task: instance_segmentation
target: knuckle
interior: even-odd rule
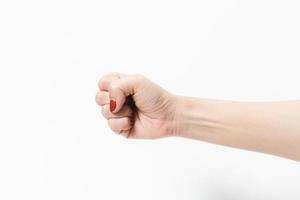
[[[109,85],[109,91],[113,91],[117,89],[118,89],[118,87],[116,83],[115,82],[111,82]]]
[[[99,97],[99,100],[98,100],[101,105],[109,104],[108,103],[108,98],[109,100],[108,93],[106,92],[100,92],[98,99]]]
[[[101,106],[103,103],[103,96],[101,92],[98,92],[95,97],[95,100],[97,104]]]
[[[109,73],[101,77],[98,82],[98,86],[100,89],[104,87],[105,82],[107,82],[109,80],[114,79],[118,79],[120,78],[120,74],[117,72],[111,72],[113,73]]]
[[[102,78],[98,80],[98,86],[100,89],[103,88],[103,78]]]
[[[119,124],[117,119],[109,119],[108,122],[108,124],[111,130],[115,132],[119,132],[120,131]]]
[[[109,127],[112,131],[120,133],[120,132],[124,131],[128,131],[132,126],[131,127],[131,122],[130,118],[126,117],[127,118],[117,119],[108,119],[108,125]]]
[[[108,126],[109,126],[111,130],[115,130],[114,124],[113,121],[114,120],[108,119],[107,124],[108,122]]]
[[[102,106],[101,112],[104,117],[107,118],[109,117],[108,106],[109,105],[106,105]]]
[[[98,92],[95,96],[95,101],[99,106],[100,104],[100,99],[99,94]]]

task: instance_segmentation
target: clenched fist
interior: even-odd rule
[[[120,134],[127,138],[138,138],[151,139],[164,137],[172,135],[173,131],[176,106],[176,97],[162,88],[152,82],[141,75],[128,75],[117,73],[112,73],[102,77],[100,80],[98,85],[100,90],[97,94],[96,99],[97,104],[101,106],[103,116],[107,119],[109,127],[116,133]]]

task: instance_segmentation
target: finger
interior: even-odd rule
[[[116,80],[112,81],[109,86],[110,109],[111,112],[115,113],[119,111],[122,107],[126,101],[127,96],[132,95],[134,95],[138,90],[139,84],[140,84],[142,80],[142,76],[138,75],[128,75]]]
[[[115,118],[132,117],[133,113],[132,108],[131,110],[130,106],[126,105],[122,107],[122,108],[119,112],[115,113],[111,113],[110,111],[110,107],[107,103],[106,105],[102,106],[102,114],[106,119]]]
[[[127,117],[123,117],[125,118],[112,118],[108,120],[108,124],[111,129],[112,130],[117,133],[120,133],[121,129],[123,131],[127,131],[131,129],[132,127],[132,122],[131,118]]]
[[[108,92],[100,91],[96,94],[96,98],[95,99],[97,104],[101,106],[103,106],[107,104],[109,104],[110,100],[109,101],[109,96]]]
[[[120,133],[119,134],[125,137],[125,138],[129,138],[130,136],[130,134],[131,130],[122,130],[118,132]]]
[[[114,72],[112,73],[108,73],[110,74],[105,75],[99,80],[98,85],[99,89],[103,91],[108,91],[110,83],[115,80],[120,79],[121,75],[120,73]]]

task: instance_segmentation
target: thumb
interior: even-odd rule
[[[126,75],[128,76],[124,76],[119,79],[112,81],[108,89],[110,101],[110,111],[113,113],[117,113],[123,106],[126,101],[127,97],[130,95],[134,95],[137,91],[137,86],[138,86],[141,79],[138,75]]]

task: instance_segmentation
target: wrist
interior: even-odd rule
[[[218,127],[219,119],[217,119],[217,110],[213,103],[209,100],[198,98],[189,97],[181,96],[176,96],[176,105],[175,107],[173,135],[176,136],[196,139],[205,140],[205,141],[210,140],[211,135],[215,130]]]
[[[174,115],[173,130],[173,135],[175,136],[184,137],[189,133],[187,133],[190,128],[190,126],[188,122],[191,115],[192,117],[193,113],[193,111],[195,112],[196,107],[195,109],[196,104],[194,101],[196,100],[191,97],[181,96],[176,96],[176,103]]]

